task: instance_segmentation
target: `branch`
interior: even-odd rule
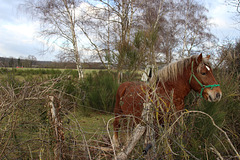
[[[220,131],[224,134],[228,142],[238,158],[240,159],[240,156],[238,152],[232,143],[228,136],[226,132],[218,126],[216,124],[213,118],[208,114],[204,112],[200,111],[186,111],[188,112],[183,112],[172,124],[169,128],[162,136],[160,139],[161,140],[171,131],[173,127],[180,119],[181,118],[186,114],[193,113],[198,113],[202,114],[206,116],[211,120],[213,125]]]
[[[96,50],[101,62],[104,66],[104,68],[107,68],[103,60],[97,45],[92,41],[88,34],[83,28],[84,27],[81,27],[78,23],[77,25],[82,31],[92,45],[94,46],[95,50]]]

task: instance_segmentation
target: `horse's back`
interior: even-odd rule
[[[146,87],[145,83],[141,82],[126,82],[122,83],[119,87],[117,92],[119,92],[116,94],[119,94],[120,98],[130,94],[131,92],[131,95],[135,93],[137,93],[141,92],[146,89]]]

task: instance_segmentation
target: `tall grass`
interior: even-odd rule
[[[40,154],[42,159],[54,159],[53,151],[56,143],[51,124],[49,121],[49,108],[46,107],[46,95],[54,95],[58,100],[57,104],[63,108],[61,114],[63,121],[66,148],[64,153],[68,159],[86,159],[90,157],[102,159],[111,159],[114,158],[104,121],[99,127],[91,124],[101,120],[101,115],[112,111],[114,107],[116,91],[118,87],[117,81],[115,73],[103,72],[92,72],[86,76],[83,82],[79,81],[75,76],[75,72],[68,71],[49,73],[49,76],[37,74],[34,76],[26,74],[23,81],[17,78],[24,73],[19,73],[16,77],[16,72],[12,72],[1,70],[0,95],[0,125],[0,154],[2,159],[40,159]],[[151,156],[155,156],[160,159],[237,159],[236,154],[231,145],[231,142],[238,152],[240,151],[240,100],[239,73],[235,71],[215,70],[216,77],[221,86],[223,96],[220,102],[210,103],[202,99],[198,98],[196,94],[192,93],[186,98],[186,108],[189,109],[178,113],[172,112],[168,112],[164,113],[164,125],[159,124],[155,121],[142,123],[149,127],[151,132],[148,142],[154,144],[147,155]],[[146,148],[144,135],[128,158],[131,159],[141,159],[148,158],[141,153]],[[90,117],[79,118],[84,115],[88,115]],[[85,152],[87,146],[90,153]],[[90,114],[83,114],[84,110]],[[128,131],[122,128],[123,132]],[[153,113],[156,108],[152,108]],[[133,130],[133,128],[129,128],[128,130]],[[228,139],[224,133],[227,133]],[[107,118],[113,117],[108,115]],[[102,113],[98,113],[99,109]],[[220,127],[221,131],[216,126]],[[95,112],[100,116],[98,117]]]

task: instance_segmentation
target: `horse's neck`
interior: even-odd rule
[[[179,97],[184,98],[188,95],[191,90],[191,88],[189,82],[189,78],[187,77],[190,77],[186,75],[182,75],[178,80],[179,81],[175,81],[175,87],[174,89],[175,93],[174,91],[175,96]]]
[[[161,88],[163,88],[162,92],[168,92],[168,94],[173,91],[173,98],[179,98],[183,99],[188,95],[191,90],[190,83],[189,85],[190,72],[191,68],[189,67],[186,68],[185,67],[182,75],[178,75],[176,80],[170,80],[166,82],[162,85],[161,84]]]
[[[176,80],[171,80],[171,79],[165,82],[162,82],[158,81],[157,88],[158,95],[159,95],[164,102],[166,102],[167,107],[171,102],[173,102],[176,108],[176,110],[182,110],[184,107],[184,98],[188,95],[191,90],[191,87],[189,83],[189,79],[191,74],[191,65],[185,68],[184,68],[183,72],[178,74]]]

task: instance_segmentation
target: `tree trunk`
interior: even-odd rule
[[[75,60],[76,65],[79,77],[78,76],[79,80],[83,79],[83,73],[81,65],[80,57],[79,55],[78,46],[76,34],[75,29],[75,19],[73,19],[75,16],[75,14],[73,18],[73,16],[70,11],[66,0],[63,0],[65,7],[67,11],[69,22],[70,20],[70,25],[72,38],[73,52],[74,52]]]

